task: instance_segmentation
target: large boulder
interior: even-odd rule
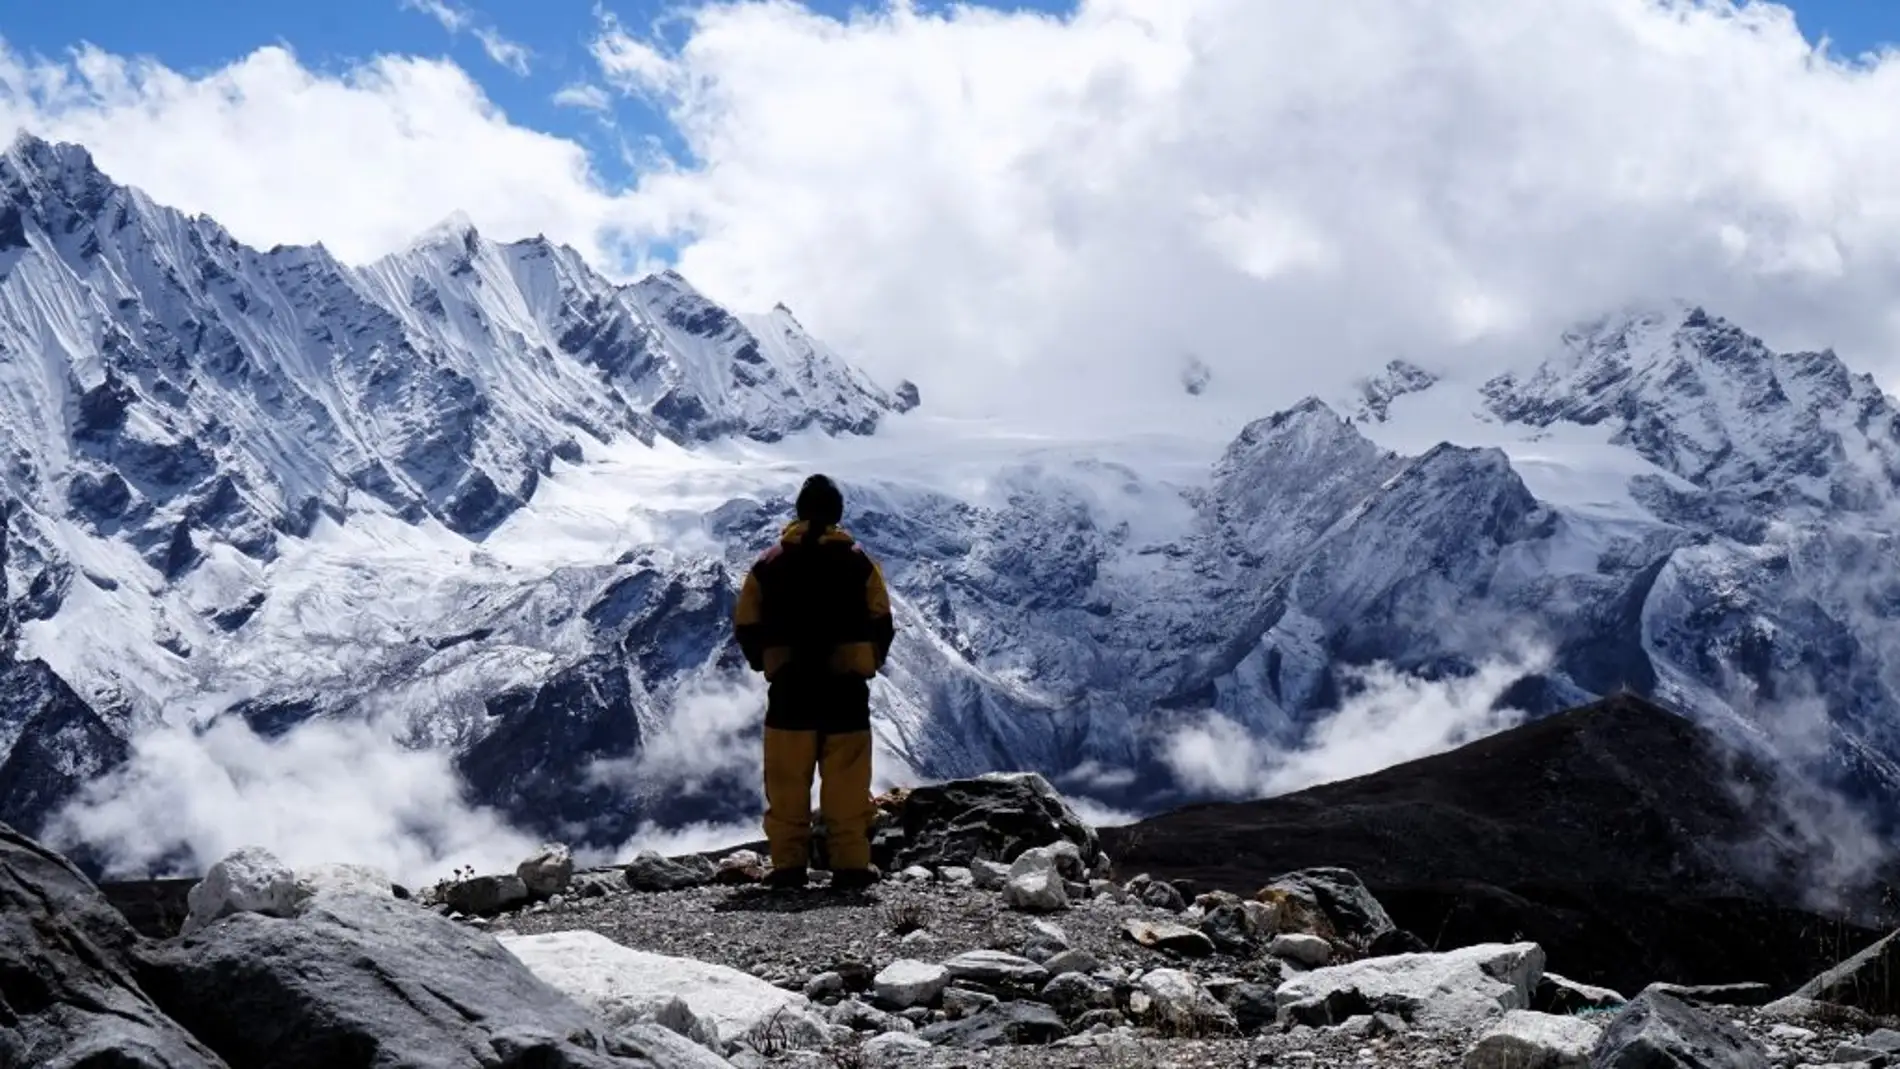
[[[979,777],[914,788],[888,798],[882,809],[874,844],[875,862],[886,871],[896,871],[915,864],[969,866],[978,859],[1010,863],[1027,850],[1066,841],[1074,844],[1081,859],[1092,862],[1100,853],[1096,830],[1082,820],[1043,777],[1034,773],[994,773]]]
[[[536,853],[517,865],[516,874],[530,894],[537,898],[547,898],[565,891],[573,877],[574,866],[569,849],[563,843],[544,844]]]
[[[1771,1060],[1760,1044],[1731,1024],[1667,993],[1647,990],[1628,1003],[1609,1024],[1591,1053],[1592,1069],[1768,1069]]]
[[[327,894],[365,894],[377,897],[395,898],[395,885],[385,871],[375,866],[346,863],[322,863],[297,869],[295,875],[295,893],[300,910],[315,896]]]
[[[817,1049],[828,1043],[833,1033],[806,996],[781,989],[747,973],[716,964],[634,950],[592,931],[566,931],[534,935],[500,937],[501,944],[536,976],[591,1009],[611,1026],[649,1018],[657,1005],[676,999],[685,1002],[699,1019],[711,1027],[726,1050],[767,1028],[790,1047]]]
[[[1878,1016],[1900,1016],[1900,984],[1893,979],[1900,974],[1900,932],[1895,932],[1814,978],[1796,991],[1794,996],[1814,1001],[1853,1007]]]
[[[632,890],[647,892],[661,892],[682,890],[712,884],[717,874],[717,865],[710,859],[695,854],[677,858],[668,858],[650,850],[642,850],[624,868],[626,882]]]
[[[1287,979],[1276,991],[1281,1021],[1312,1025],[1337,1025],[1352,1016],[1391,1012],[1409,1023],[1439,1025],[1469,1029],[1483,1026],[1510,1010],[1528,1008],[1544,968],[1544,952],[1534,944],[1486,944],[1439,954],[1412,954],[1370,959],[1313,970]]]
[[[139,979],[157,1005],[236,1068],[311,1069],[344,1065],[593,1069],[644,1064],[608,1055],[601,1023],[578,1004],[539,979],[491,937],[409,903],[373,894],[318,894],[294,920],[243,911],[172,943],[143,947],[137,954]]]
[[[261,846],[247,846],[234,851],[212,865],[204,877],[188,894],[189,912],[180,934],[189,935],[226,916],[241,912],[252,912],[281,917],[292,916],[302,898],[294,871]]]
[[[1281,875],[1259,891],[1254,898],[1274,908],[1279,915],[1278,931],[1294,934],[1307,934],[1353,943],[1369,951],[1376,941],[1395,932],[1397,926],[1356,874],[1341,868],[1311,868]]]
[[[159,1010],[137,983],[127,955],[140,937],[74,865],[0,823],[0,1066],[108,1066],[126,1069],[212,1069],[226,1064]]]

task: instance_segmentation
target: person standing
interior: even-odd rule
[[[843,495],[833,481],[820,473],[804,481],[795,503],[796,517],[748,571],[734,613],[734,633],[749,666],[768,680],[763,752],[764,824],[773,866],[766,883],[777,888],[803,887],[808,880],[811,788],[817,776],[834,889],[862,889],[880,878],[870,858],[872,745],[869,717],[869,681],[885,664],[895,633],[886,586],[879,566],[842,526]]]

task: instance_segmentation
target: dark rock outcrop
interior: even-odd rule
[[[1768,1069],[1770,1061],[1760,1045],[1728,1023],[1668,994],[1647,991],[1620,1011],[1603,1034],[1591,1054],[1591,1069]]]
[[[1772,772],[1733,754],[1706,729],[1637,698],[1618,697],[1528,724],[1456,750],[1362,776],[1263,801],[1195,805],[1102,833],[1103,845],[1120,867],[1248,894],[1289,872],[1330,865],[1356,872],[1396,925],[1439,949],[1519,939],[1537,941],[1575,980],[1635,992],[1658,980],[1692,984],[1763,982],[1785,993],[1884,934],[1875,912],[1850,902],[1849,916],[1866,916],[1865,926],[1802,907],[1810,858],[1783,845],[1809,841],[1785,828],[1786,815],[1771,803]]]
[[[874,839],[874,861],[886,871],[896,871],[914,864],[966,866],[977,859],[1010,862],[1027,850],[1065,840],[1075,844],[1085,862],[1092,863],[1100,851],[1096,829],[1082,821],[1045,779],[1033,773],[989,775],[910,789],[886,797]]]
[[[0,823],[0,1064],[11,1066],[110,1066],[128,1069],[207,1069],[224,1065],[217,1056],[163,1014],[143,992],[127,957],[139,937],[78,870],[65,860]]]

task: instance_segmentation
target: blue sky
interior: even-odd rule
[[[185,75],[206,73],[267,44],[288,44],[308,68],[339,72],[377,53],[448,56],[462,65],[516,124],[572,138],[586,145],[610,179],[626,180],[617,137],[656,135],[677,151],[661,118],[646,111],[638,101],[619,96],[612,105],[612,134],[600,115],[554,103],[564,86],[600,80],[588,47],[599,31],[598,11],[606,11],[631,30],[646,32],[681,4],[673,0],[432,0],[465,20],[453,31],[420,0],[165,0],[60,0],[11,6],[0,20],[0,33],[15,49],[56,59],[83,41],[117,54],[151,56]],[[1826,34],[1841,54],[1852,55],[1900,40],[1900,0],[1799,0],[1791,5],[1810,40]],[[974,0],[972,6],[1066,14],[1076,6],[1075,0]],[[496,61],[484,47],[482,32],[527,49],[525,75]],[[806,0],[807,8],[842,19],[856,9],[882,6],[882,0]],[[951,6],[947,0],[915,0],[916,9],[929,12]]]

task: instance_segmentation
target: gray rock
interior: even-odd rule
[[[226,916],[241,912],[253,912],[280,917],[291,917],[304,896],[300,893],[295,872],[262,847],[246,846],[232,852],[212,865],[202,880],[191,888],[187,895],[188,913],[180,933],[189,935]]]
[[[1040,963],[1053,977],[1072,972],[1090,974],[1097,972],[1101,967],[1099,959],[1090,952],[1080,949],[1072,949],[1057,954]]]
[[[847,989],[842,975],[834,971],[815,974],[804,986],[804,993],[809,999],[820,1000],[842,996]]]
[[[138,935],[87,878],[62,857],[0,823],[0,1066],[118,1067],[126,1069],[224,1069],[224,1061],[153,1006],[135,978],[127,953],[138,943]]]
[[[976,885],[972,868],[961,866],[946,866],[938,871],[942,882],[953,887],[972,887]]]
[[[1268,951],[1275,956],[1311,968],[1322,967],[1330,963],[1333,951],[1330,943],[1321,937],[1305,934],[1285,934],[1273,938]]]
[[[1590,1054],[1603,1032],[1599,1026],[1581,1018],[1546,1014],[1522,1010],[1512,1010],[1488,1028],[1467,1052],[1463,1062],[1464,1069],[1590,1069]]]
[[[1144,874],[1131,879],[1125,889],[1127,896],[1147,906],[1177,912],[1185,911],[1187,904],[1185,898],[1177,888],[1167,882],[1157,881]]]
[[[1757,1007],[1765,1005],[1774,999],[1773,991],[1768,985],[1760,983],[1740,983],[1705,985],[1685,985],[1657,982],[1644,989],[1670,995],[1694,1006],[1742,1006]]]
[[[1281,907],[1285,914],[1280,930],[1291,929],[1309,934],[1355,940],[1368,944],[1397,927],[1388,914],[1355,873],[1339,868],[1312,868],[1285,874],[1272,881],[1256,897]],[[1311,924],[1306,918],[1323,919],[1323,923]]]
[[[1150,921],[1139,918],[1126,920],[1123,925],[1123,933],[1138,944],[1151,949],[1169,951],[1191,957],[1207,957],[1215,952],[1214,944],[1205,934],[1180,924]]]
[[[1542,977],[1533,993],[1531,1009],[1548,1014],[1574,1014],[1584,1010],[1598,1010],[1619,1009],[1628,1002],[1626,998],[1612,990],[1579,983],[1548,971]]]
[[[930,1043],[914,1035],[899,1033],[889,1033],[868,1039],[861,1048],[866,1065],[874,1069],[908,1064],[928,1057],[934,1048]]]
[[[295,921],[242,912],[224,919],[213,930],[139,951],[141,984],[161,1009],[236,1066],[268,1065],[278,1069],[310,1069],[363,1063],[364,1051],[376,1051],[376,1064],[431,1067],[513,1065],[595,1067],[622,1064],[605,1053],[600,1021],[534,975],[495,939],[407,903],[364,896],[324,896]]]
[[[1220,952],[1239,957],[1250,957],[1254,951],[1254,938],[1250,930],[1244,907],[1237,901],[1216,903],[1205,915],[1199,926],[1200,930],[1212,941]]]
[[[1859,1046],[1882,1053],[1900,1054],[1900,1031],[1887,1028],[1880,1028],[1863,1037],[1858,1042]]]
[[[717,873],[717,867],[711,860],[695,855],[674,859],[666,858],[651,850],[639,852],[624,868],[626,883],[635,891],[655,892],[674,891],[713,884]]]
[[[365,894],[395,898],[394,885],[385,871],[374,866],[342,863],[324,863],[298,869],[295,874],[296,896],[299,910],[312,898],[320,894]]]
[[[995,996],[984,992],[951,986],[943,993],[942,1006],[949,1019],[961,1019],[969,1017],[997,1004],[1000,1000]]]
[[[1087,1012],[1075,1022],[1073,1030],[1078,1033],[1117,1029],[1124,1027],[1127,1023],[1126,1019],[1120,1011],[1115,1009],[1105,1009]]]
[[[733,1063],[669,1029],[653,1023],[636,1022],[616,1030],[607,1040],[607,1051],[617,1056],[630,1059],[643,1059],[655,1066],[665,1066],[669,1069],[731,1069]]]
[[[1761,1045],[1731,1024],[1665,992],[1644,991],[1615,1016],[1591,1052],[1591,1069],[1769,1069],[1770,1060]]]
[[[1056,976],[1045,985],[1041,993],[1041,999],[1056,1009],[1065,1019],[1074,1020],[1091,1010],[1116,1008],[1115,989],[1110,985],[1085,974],[1072,972]]]
[[[875,1008],[852,998],[839,1003],[826,1013],[826,1020],[833,1025],[861,1032],[884,1033],[894,1031],[908,1032],[914,1029],[910,1022],[900,1017]]]
[[[1900,1015],[1900,983],[1895,983],[1892,978],[1900,975],[1900,931],[1896,931],[1813,979],[1793,993],[1793,997],[1853,1007],[1881,1016]]]
[[[1070,904],[1067,889],[1060,877],[1052,872],[1033,872],[1009,879],[1003,890],[1004,902],[1011,908],[1028,912],[1050,912],[1066,910]]]
[[[1028,959],[993,950],[974,950],[951,959],[943,965],[952,979],[989,986],[1008,986],[1038,988],[1049,980],[1049,973],[1046,968]]]
[[[1068,1027],[1050,1006],[1031,1002],[1004,1002],[988,1008],[968,1018],[930,1025],[919,1033],[921,1038],[935,1045],[969,1049],[1017,1045],[1041,1045],[1051,1043],[1068,1035]]]
[[[1069,937],[1058,925],[1046,920],[1036,920],[1031,922],[1031,933],[1025,941],[1022,953],[1025,958],[1042,963],[1071,948]]]
[[[1544,964],[1544,952],[1535,944],[1483,944],[1439,954],[1375,958],[1323,968],[1289,977],[1276,991],[1282,1023],[1331,1026],[1357,1015],[1389,1012],[1410,1023],[1470,1029],[1480,1028],[1508,1010],[1527,1008]]]
[[[1232,1013],[1242,1034],[1254,1034],[1277,1022],[1278,1005],[1272,988],[1260,984],[1242,983],[1233,986],[1224,993],[1222,1000]]]
[[[757,884],[769,874],[769,862],[754,850],[738,850],[726,856],[716,863],[713,878],[716,884],[727,886],[739,886]]]
[[[544,844],[536,853],[517,865],[516,873],[532,897],[548,898],[566,891],[573,876],[574,866],[569,850],[563,843]]]
[[[491,916],[528,902],[530,896],[526,886],[516,874],[479,876],[450,885],[445,891],[444,900],[454,912],[473,916]]]
[[[1108,879],[1095,879],[1088,882],[1089,897],[1095,899],[1105,899],[1117,903],[1125,902],[1128,898],[1125,890],[1119,885]]]
[[[940,998],[952,977],[952,971],[944,966],[907,959],[901,959],[891,963],[878,973],[874,981],[875,996],[883,1004],[902,1009],[933,1004]]]
[[[904,869],[897,874],[897,879],[904,881],[924,883],[934,882],[935,876],[931,869],[920,865],[913,865]]]
[[[1023,851],[1068,840],[1077,846],[1082,857],[1092,857],[1100,848],[1096,830],[1081,819],[1044,777],[1034,773],[993,773],[973,778],[917,787],[908,791],[894,817],[894,835],[873,845],[882,855],[873,859],[888,872],[913,864],[974,866],[977,859],[1015,860]]]
[[[1136,992],[1130,998],[1130,1010],[1139,1019],[1170,1032],[1193,1035],[1224,1034],[1238,1031],[1238,1023],[1232,1011],[1216,999],[1190,974],[1177,970],[1164,968],[1151,970],[1141,976]]]
[[[1009,882],[1010,866],[996,862],[977,858],[970,863],[969,867],[975,887],[986,890],[1000,890]]]

